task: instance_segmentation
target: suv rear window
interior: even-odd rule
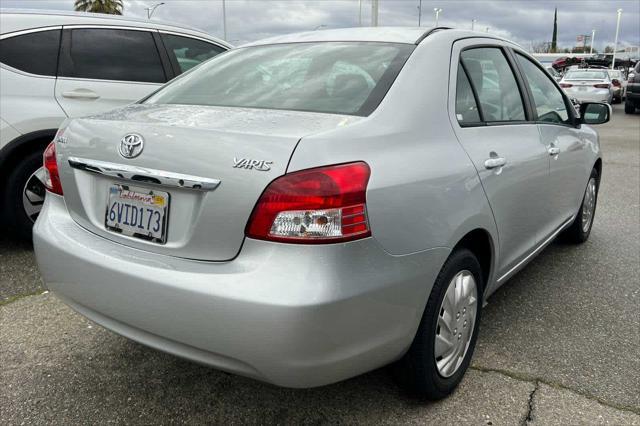
[[[358,115],[367,115],[373,111],[384,97],[415,45],[385,43],[323,42],[319,43],[299,43],[259,46],[236,49],[215,58],[164,88],[148,99],[147,103],[223,106],[290,110]]]
[[[162,83],[166,81],[165,74],[155,42],[151,33],[146,31],[111,29],[73,29],[70,33],[70,41],[65,40],[60,62],[60,76],[94,79]]]
[[[22,71],[34,74],[49,76],[55,76],[56,73],[61,30],[45,30],[6,38],[0,41],[0,62],[7,65]]]

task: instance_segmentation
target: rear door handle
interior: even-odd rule
[[[502,167],[507,164],[506,163],[506,159],[502,157],[491,157],[484,162],[484,165],[486,169],[492,169]]]
[[[78,89],[70,91],[66,91],[62,93],[62,96],[66,98],[77,99],[98,99],[100,96],[96,93],[88,89]]]
[[[560,148],[552,146],[550,147],[548,147],[548,151],[549,155],[554,156],[559,154],[560,152]]]

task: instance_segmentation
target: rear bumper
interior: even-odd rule
[[[411,343],[435,278],[450,249],[440,248],[400,257],[389,255],[371,238],[350,243],[321,246],[307,246],[271,243],[247,239],[238,257],[230,262],[201,262],[148,253],[104,239],[80,227],[70,218],[62,197],[49,194],[34,230],[34,243],[38,264],[46,285],[71,307],[95,322],[124,336],[160,350],[231,372],[288,387],[308,387],[328,384],[371,370],[399,358]]]
[[[564,89],[569,97],[577,99],[580,102],[609,102],[612,96],[612,92],[608,90],[604,90],[590,91],[586,92],[570,89]]]

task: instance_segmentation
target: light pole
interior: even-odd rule
[[[613,54],[611,69],[614,69],[615,64],[616,54],[618,39],[620,23],[621,15],[623,10],[618,8],[617,13],[617,20],[615,38]]]
[[[155,4],[153,7],[148,7],[144,9],[147,11],[148,19],[152,19],[151,18],[155,10],[160,6],[166,4],[163,2]]]
[[[372,0],[372,7],[371,26],[376,27],[378,26],[378,10],[379,6],[378,4],[378,0]]]
[[[362,26],[362,0],[359,0],[359,16],[358,25],[361,26]]]
[[[439,18],[439,14],[444,10],[440,8],[434,8],[435,16],[435,27],[438,27]]]
[[[472,19],[472,23],[471,28],[472,32],[474,30],[475,24],[477,21],[476,19]]]
[[[590,54],[594,53],[593,52],[594,41],[595,35],[595,29],[592,29],[591,43],[590,50]]]
[[[421,24],[421,20],[422,4],[422,0],[419,0],[418,11],[418,25],[420,28]]]
[[[223,28],[223,38],[226,42],[227,38],[227,34],[226,15],[226,1],[224,0],[222,0],[222,8]]]

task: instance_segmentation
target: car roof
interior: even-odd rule
[[[212,36],[204,31],[191,27],[153,20],[147,20],[114,15],[67,11],[32,10],[28,9],[0,9],[0,30],[2,34],[49,26],[72,25],[103,25],[136,27],[178,32],[207,39],[218,44],[231,48],[230,44],[225,41]]]
[[[354,28],[326,29],[322,30],[295,33],[272,37],[248,43],[241,47],[264,45],[312,42],[335,42],[339,41],[352,42],[379,42],[409,44],[418,44],[432,34],[438,33],[443,36],[447,34],[447,38],[482,37],[509,41],[491,34],[453,29],[444,27],[356,27]]]

